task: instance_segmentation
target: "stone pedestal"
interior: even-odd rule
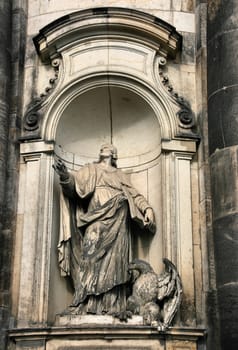
[[[57,326],[49,328],[35,329],[14,329],[10,331],[10,337],[11,341],[16,343],[16,350],[74,350],[78,349],[89,350],[107,350],[111,349],[116,350],[120,350],[124,349],[129,350],[197,350],[199,343],[203,342],[204,338],[204,332],[202,329],[182,328],[170,328],[166,333],[158,332],[156,327],[143,326],[141,317],[134,317],[126,323],[123,323],[114,319],[109,316],[65,316],[56,318]]]
[[[55,325],[60,327],[64,327],[68,326],[72,327],[83,326],[105,327],[105,326],[109,327],[121,325],[128,326],[143,326],[143,320],[142,316],[133,316],[132,318],[128,318],[127,322],[122,322],[117,318],[112,317],[114,316],[106,315],[67,315],[63,316],[57,315],[56,318]]]

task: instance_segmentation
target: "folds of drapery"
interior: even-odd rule
[[[114,234],[113,238],[109,230],[100,233],[104,238],[99,241],[98,250],[97,254],[102,256],[107,249],[112,249],[112,242],[115,242],[116,236],[121,230],[120,225],[116,229],[116,222],[122,220],[118,215],[118,202],[111,198],[100,208],[93,212],[88,212],[83,209],[83,201],[93,195],[99,177],[102,173],[97,168],[98,164],[90,164],[85,166],[71,176],[68,182],[62,183],[62,190],[60,196],[60,230],[58,247],[59,259],[59,264],[62,276],[71,276],[75,287],[79,282],[79,276],[85,276],[84,272],[81,268],[82,255],[87,255],[86,248],[83,244],[88,243],[83,237],[85,230],[89,230],[91,223],[104,221],[107,215],[113,217],[114,224],[110,226]],[[148,203],[143,196],[138,193],[131,185],[126,174],[119,170],[115,169],[117,189],[120,187],[121,193],[117,198],[123,198],[129,208],[129,217],[138,223],[142,228],[146,226],[144,220],[143,214],[148,207],[150,207]],[[128,214],[123,219],[129,229]],[[117,249],[123,249],[123,246],[118,245]],[[130,254],[130,245],[126,244]],[[98,266],[104,267],[102,261]],[[122,231],[126,231],[125,224]],[[125,278],[121,278],[121,281],[125,282]],[[129,255],[127,254],[126,260],[128,261]],[[120,277],[115,284],[120,282]],[[104,290],[101,287],[97,290]],[[85,284],[89,285],[88,280]]]

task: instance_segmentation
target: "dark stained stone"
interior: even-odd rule
[[[208,98],[215,92],[220,89],[238,84],[238,70],[235,62],[238,61],[238,29],[231,32],[227,32],[220,34],[214,38],[209,42],[208,57]]]
[[[208,42],[215,36],[221,33],[227,32],[238,28],[238,22],[237,18],[238,8],[238,4],[237,0],[210,0],[208,3],[208,30],[207,35],[208,33]]]
[[[208,113],[209,147],[209,151],[212,155],[216,150],[232,146],[238,144],[238,120],[237,116],[238,104],[238,85],[225,89],[219,91],[211,97],[210,97],[208,105]]]
[[[218,299],[220,314],[221,341],[222,349],[229,349],[233,350],[237,349],[238,341],[238,334],[237,330],[238,320],[238,228],[238,213],[226,216],[215,221],[214,226],[214,238],[215,252],[217,267],[217,279]]]
[[[195,60],[195,35],[196,34],[192,33],[183,32],[182,35],[183,39],[182,46],[182,52],[181,59],[182,63],[188,64],[189,63],[193,63]]]

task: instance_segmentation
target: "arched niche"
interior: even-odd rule
[[[127,172],[133,185],[146,197],[154,209],[158,225],[156,234],[147,235],[137,226],[133,224],[133,240],[132,253],[135,258],[140,258],[149,261],[158,273],[162,268],[163,246],[161,231],[162,216],[161,165],[161,130],[158,116],[145,98],[130,89],[120,86],[101,85],[84,91],[72,98],[61,112],[55,131],[55,155],[63,160],[71,171],[75,171],[84,164],[98,160],[99,147],[104,143],[112,142],[118,148],[118,167]],[[55,301],[50,306],[50,313],[53,317],[55,310],[60,311],[63,299],[64,308],[70,303],[72,296],[69,285],[58,276],[57,258],[55,249],[52,253],[52,271],[50,281],[50,299]],[[59,188],[57,175],[55,178],[53,208],[54,218],[58,217]],[[57,237],[59,229],[59,219],[54,221],[53,228],[53,237]],[[55,238],[53,245],[57,244]]]
[[[172,26],[150,15],[129,9],[107,8],[82,11],[63,17],[43,28],[34,40],[37,51],[44,64],[51,63],[57,76],[49,80],[52,86],[41,99],[37,99],[27,110],[21,147],[21,158],[20,181],[17,237],[23,240],[17,243],[21,250],[21,269],[20,274],[18,315],[19,325],[40,324],[47,324],[54,321],[55,314],[71,303],[72,295],[70,287],[59,274],[57,255],[57,246],[59,219],[58,179],[52,169],[55,155],[61,157],[72,171],[89,161],[96,160],[99,145],[111,139],[118,146],[119,158],[119,166],[130,174],[132,183],[146,196],[156,212],[157,232],[152,238],[144,237],[138,231],[138,239],[134,246],[135,255],[151,262],[157,273],[162,269],[162,257],[166,256],[176,264],[182,278],[187,281],[184,287],[185,298],[193,311],[194,299],[194,282],[191,204],[191,180],[190,165],[192,157],[196,150],[196,140],[186,119],[184,125],[178,118],[177,112],[181,107],[181,99],[175,100],[165,87],[166,78],[159,74],[159,66],[166,63],[166,58],[174,58],[180,49],[181,37]],[[38,65],[38,76],[47,76],[44,65]],[[28,315],[32,315],[30,322]]]
[[[113,143],[117,147],[119,156],[118,165],[121,168],[137,168],[146,164],[150,163],[159,157],[161,150],[161,143],[160,126],[154,111],[144,99],[133,91],[120,87],[101,86],[97,88],[93,88],[88,91],[83,93],[76,97],[71,102],[64,110],[58,123],[55,140],[56,144],[60,146],[64,152],[67,161],[72,160],[75,166],[85,163],[83,162],[96,161],[100,147],[104,143]]]

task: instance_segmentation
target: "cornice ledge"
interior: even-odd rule
[[[59,55],[67,47],[74,44],[75,42],[103,38],[125,38],[128,40],[139,42],[160,51],[163,56],[174,58],[181,49],[182,36],[176,31],[175,27],[160,19],[154,16],[137,10],[115,7],[101,7],[74,12],[57,19],[41,29],[38,34],[33,39],[36,49],[43,62],[47,63]]]
[[[9,338],[17,341],[27,339],[43,339],[45,338],[50,339],[59,336],[69,337],[76,336],[81,339],[95,339],[95,337],[107,339],[126,339],[159,338],[193,340],[197,340],[205,337],[208,331],[204,328],[182,327],[170,327],[166,332],[159,332],[156,327],[145,326],[111,325],[103,325],[99,326],[94,324],[95,325],[84,325],[71,327],[70,325],[66,326],[50,327],[19,328],[9,329],[8,334]]]

